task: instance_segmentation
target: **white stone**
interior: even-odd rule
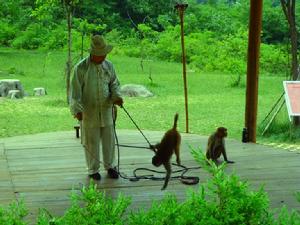
[[[152,97],[153,95],[154,94],[147,89],[147,88],[142,85],[132,84],[126,84],[122,86],[120,91],[122,96],[137,97]]]
[[[24,90],[20,81],[16,79],[4,79],[0,80],[0,97],[4,97],[8,96],[9,92],[9,91],[14,90],[18,90],[21,92],[19,93],[18,94],[18,98],[22,98],[24,95]]]
[[[7,97],[11,99],[15,99],[22,98],[21,95],[21,94],[20,90],[9,90]]]
[[[47,94],[47,93],[45,89],[46,88],[40,87],[35,88],[33,89],[34,95],[35,96],[43,96]]]

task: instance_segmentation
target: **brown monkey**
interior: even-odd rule
[[[215,162],[217,163],[220,156],[223,155],[224,159],[227,163],[234,163],[234,162],[227,159],[226,151],[225,146],[225,137],[227,137],[227,129],[224,127],[220,127],[209,137],[207,146],[206,157],[207,159],[211,159]]]
[[[166,175],[165,179],[164,184],[161,190],[163,190],[167,187],[171,174],[171,164],[170,160],[174,152],[176,156],[176,161],[180,166],[180,149],[181,137],[179,133],[176,129],[177,127],[178,115],[176,112],[174,119],[174,123],[173,128],[172,128],[165,133],[160,143],[156,144],[155,146],[151,146],[155,152],[155,156],[152,159],[152,164],[157,167],[161,165],[165,167],[166,171]]]

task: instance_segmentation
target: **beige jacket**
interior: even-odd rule
[[[96,65],[91,61],[89,56],[78,63],[75,67],[74,74],[71,80],[70,109],[72,114],[75,115],[79,112],[83,112],[83,126],[90,128],[103,127],[113,125],[112,114],[112,108],[113,102],[120,96],[120,85],[112,63],[106,60],[100,64]]]

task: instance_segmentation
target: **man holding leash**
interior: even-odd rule
[[[118,172],[114,166],[115,156],[115,142],[113,122],[113,103],[121,107],[123,103],[120,93],[120,85],[112,63],[105,59],[107,54],[111,51],[113,47],[107,43],[102,35],[94,35],[91,39],[90,55],[82,60],[75,66],[74,75],[71,80],[70,110],[74,117],[82,122],[82,142],[85,150],[85,154],[89,177],[95,180],[100,180],[101,176],[99,172],[100,163],[99,146],[101,141],[104,167],[107,171],[108,178],[118,179]]]

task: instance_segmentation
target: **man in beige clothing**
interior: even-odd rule
[[[82,121],[82,142],[85,149],[86,162],[87,164],[89,177],[99,181],[101,178],[99,171],[100,162],[99,151],[100,140],[102,144],[102,151],[104,167],[107,171],[108,177],[115,179],[119,177],[117,170],[114,166],[115,156],[115,141],[113,123],[113,115],[112,110],[114,104],[122,106],[123,102],[119,90],[121,88],[112,63],[105,59],[107,54],[111,51],[113,47],[107,44],[104,38],[100,35],[96,35],[91,38],[90,56],[89,56],[82,60],[75,66],[74,75],[71,80],[71,87],[70,106],[71,112],[78,120]]]

